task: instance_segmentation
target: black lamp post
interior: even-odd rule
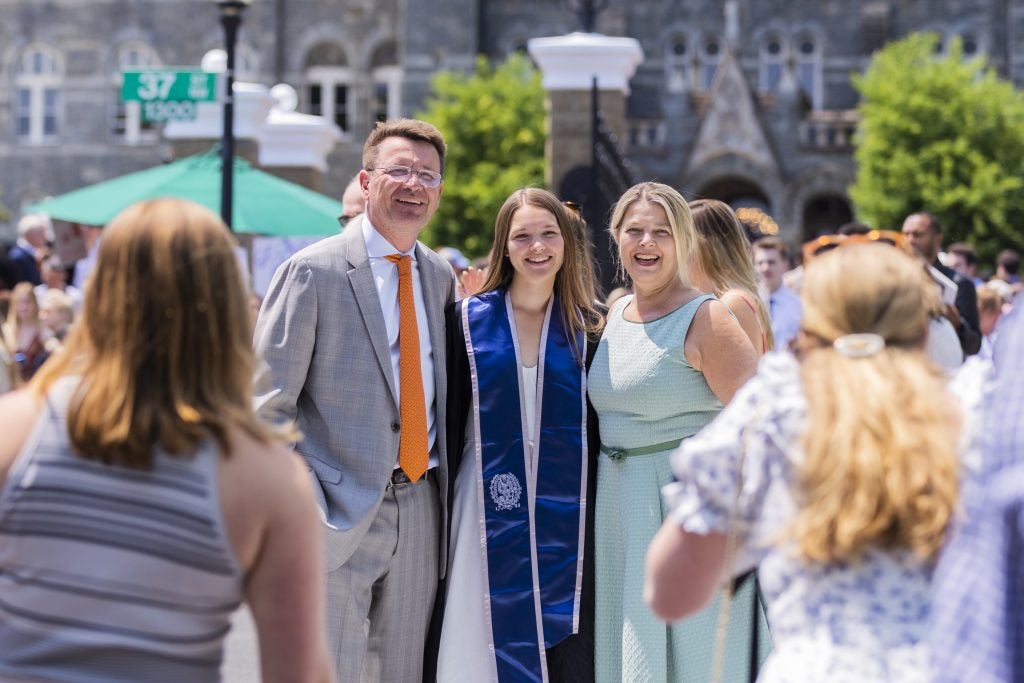
[[[235,52],[238,28],[241,24],[243,11],[253,0],[216,0],[220,13],[220,21],[224,29],[225,39],[226,65],[224,83],[223,119],[221,150],[222,164],[221,217],[225,224],[232,230],[234,147],[234,103],[233,88],[235,64]]]
[[[594,31],[597,15],[608,6],[610,0],[563,0],[563,4],[567,9],[578,17],[580,23],[581,29],[584,33],[591,33]]]

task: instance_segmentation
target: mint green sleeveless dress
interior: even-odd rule
[[[657,320],[641,323],[625,320],[622,313],[632,297],[624,297],[614,304],[588,376],[588,393],[599,419],[602,450],[598,460],[595,528],[596,594],[595,672],[598,683],[639,682],[706,682],[710,679],[718,612],[718,599],[700,613],[670,627],[656,618],[643,601],[644,564],[648,545],[668,512],[662,503],[661,488],[671,481],[670,444],[699,432],[723,408],[702,374],[687,363],[682,349],[690,324],[700,306],[715,297],[704,294]],[[722,681],[747,681],[750,638],[755,611],[753,582],[748,580],[733,599]],[[760,660],[768,654],[767,626],[758,607]],[[651,452],[659,444],[666,447]]]

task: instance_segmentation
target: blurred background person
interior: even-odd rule
[[[39,318],[45,340],[45,346],[48,353],[52,354],[60,349],[73,322],[75,315],[71,299],[65,292],[54,289],[46,292],[40,299],[40,311]]]
[[[79,225],[78,228],[82,231],[87,252],[85,257],[77,261],[74,266],[74,272],[70,283],[83,293],[88,279],[95,264],[101,240],[102,228],[98,226]]]
[[[796,292],[783,284],[783,277],[789,267],[788,249],[783,241],[773,236],[766,236],[759,239],[753,243],[754,265],[758,278],[763,300],[767,303],[770,317],[774,349],[785,350],[789,348],[790,343],[797,335],[800,329],[801,309],[800,299]]]
[[[17,367],[14,359],[14,355],[5,342],[2,334],[0,334],[0,394],[6,393],[12,390],[16,387],[18,382],[17,373]]]
[[[80,290],[69,283],[69,273],[56,255],[47,256],[42,262],[41,267],[42,283],[35,287],[37,298],[41,304],[46,291],[59,291],[65,293],[70,299],[73,311],[77,314],[81,310],[82,294]]]
[[[973,246],[965,242],[955,242],[947,247],[946,251],[947,265],[955,271],[968,278],[974,283],[976,288],[984,284],[984,280],[979,276],[977,252]]]
[[[24,382],[29,380],[47,359],[49,354],[46,348],[46,335],[40,319],[40,309],[33,285],[27,281],[17,284],[12,292],[10,305],[6,321],[1,327],[7,346],[14,354],[18,370],[19,381]]]
[[[42,283],[39,264],[47,248],[48,219],[40,214],[27,214],[20,219],[17,225],[17,240],[14,246],[8,251],[8,257],[15,267],[16,282],[29,282],[34,286]]]
[[[976,292],[974,284],[970,279],[943,265],[938,258],[942,245],[942,229],[938,218],[933,214],[926,212],[917,212],[906,217],[900,230],[915,252],[924,263],[953,282],[956,288],[951,300],[944,298],[945,308],[945,317],[949,320],[957,334],[964,356],[968,356],[978,352],[981,344],[981,337],[978,327],[978,314]]]
[[[257,292],[250,292],[248,298],[251,320],[251,331],[254,331],[255,327],[263,301],[263,299]]]
[[[1019,285],[1021,281],[1019,276],[1020,262],[1020,254],[1016,251],[1012,249],[1004,249],[998,254],[996,264],[996,271],[994,277],[1012,285]]]
[[[454,247],[442,246],[437,249],[436,253],[444,259],[449,265],[455,275],[457,284],[456,293],[456,299],[460,300],[471,294],[476,293],[477,289],[467,290],[463,283],[464,277],[470,267],[470,261],[465,257],[461,251]],[[477,286],[482,286],[483,280],[481,279]]]
[[[2,327],[10,307],[10,292],[0,290],[0,395],[12,390],[18,385],[18,375],[13,350],[8,347]]]
[[[997,287],[983,284],[977,291],[980,331],[982,335],[982,343],[979,355],[985,358],[992,358],[995,343],[997,335],[997,329],[1005,302]]]
[[[595,307],[592,272],[573,217],[552,193],[530,187],[514,192],[497,212],[492,249],[496,264],[479,293],[447,309],[450,471],[455,472],[447,586],[437,674],[438,681],[477,681],[500,680],[542,680],[546,664],[547,680],[588,682],[594,680],[594,629],[593,510],[597,433],[592,412],[586,405],[585,365],[603,320]],[[493,484],[497,472],[510,484],[504,496]],[[537,556],[537,579],[532,578],[531,559]]]
[[[759,357],[774,347],[769,313],[757,290],[757,277],[754,269],[752,251],[744,230],[732,209],[721,201],[710,199],[699,199],[689,203],[695,225],[696,245],[689,265],[691,280],[697,289],[715,294],[736,317]]]
[[[256,418],[252,406],[253,357],[248,332],[248,306],[229,231],[211,211],[182,200],[162,199],[132,205],[108,226],[86,300],[82,323],[73,330],[65,349],[27,389],[0,397],[5,426],[0,437],[0,678],[7,680],[216,681],[231,613],[243,598],[250,603],[259,630],[263,681],[331,681],[324,631],[321,535],[309,477],[302,464],[282,443],[293,436],[273,429]]]
[[[342,196],[342,213],[338,220],[342,231],[356,217],[365,212],[366,201],[357,174],[346,187]]]
[[[1019,562],[1024,552],[1024,371],[1024,310],[1016,309],[1000,322],[1001,331],[994,350],[995,378],[979,409],[980,423],[968,460],[976,458],[978,465],[970,470],[963,487],[962,513],[936,568],[931,632],[934,683],[1000,683],[1024,681],[1024,573]]]
[[[599,683],[626,681],[708,681],[717,612],[715,608],[683,624],[668,626],[656,618],[642,600],[645,549],[663,521],[660,487],[672,480],[668,457],[681,441],[695,434],[715,417],[755,370],[758,359],[749,339],[725,305],[693,285],[688,271],[696,240],[690,208],[679,192],[663,184],[647,182],[632,187],[615,203],[610,224],[621,266],[632,283],[634,293],[620,298],[608,313],[606,326],[588,375],[588,393],[598,416],[600,439],[596,509],[596,679]],[[747,647],[753,626],[755,592],[750,581],[736,602],[730,628],[732,662],[726,680],[745,680],[749,659]]]
[[[8,247],[0,243],[0,293],[9,292],[17,283],[17,269],[14,263],[8,256]]]
[[[808,682],[929,681],[927,635],[933,568],[958,502],[960,402],[945,378],[923,353],[933,289],[913,257],[879,244],[850,244],[805,262],[802,329],[794,354],[772,354],[760,365],[758,373],[704,432],[685,442],[671,458],[677,482],[665,487],[665,501],[673,511],[649,550],[646,595],[653,609],[665,619],[677,619],[702,608],[726,572],[736,575],[758,565],[775,647],[758,680]],[[975,405],[982,382],[961,382],[965,405]]]

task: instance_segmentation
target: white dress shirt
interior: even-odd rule
[[[767,302],[769,309],[775,350],[786,350],[793,339],[797,336],[800,330],[802,315],[802,304],[798,295],[793,290],[781,285],[776,291],[769,293]]]
[[[428,429],[428,447],[431,451],[428,467],[436,467],[439,462],[433,451],[436,435],[435,389],[433,355],[419,269],[414,246],[408,252],[400,252],[377,231],[366,215],[362,222],[363,235],[386,327],[395,389],[400,401],[400,355],[399,334],[400,322],[398,265],[387,260],[386,256],[400,253],[412,257],[413,286],[420,350],[420,360]]]

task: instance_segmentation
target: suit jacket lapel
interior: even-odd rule
[[[362,216],[359,221],[346,226],[344,235],[348,244],[347,255],[351,268],[347,273],[374,351],[396,406],[398,405],[397,393],[394,381],[387,331],[378,294],[362,234]]]

